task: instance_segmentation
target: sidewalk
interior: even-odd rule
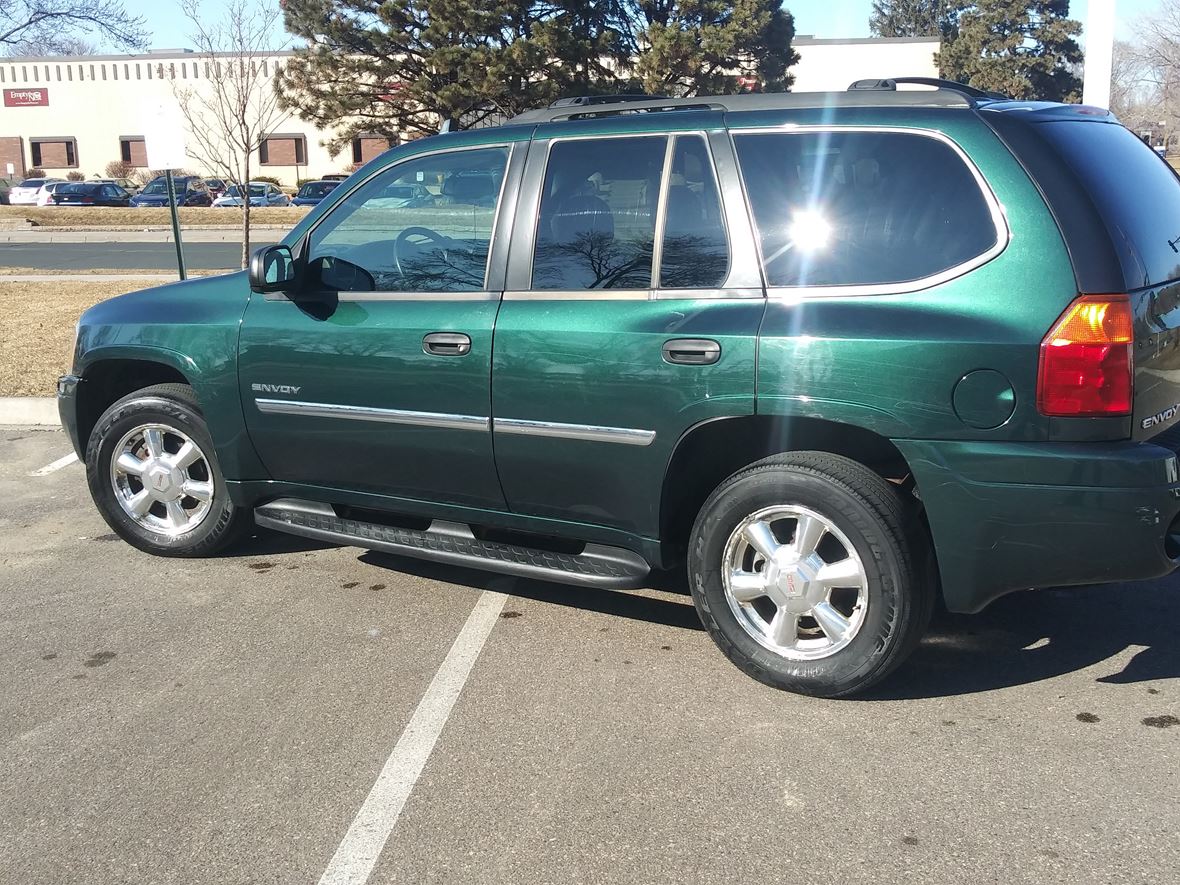
[[[98,227],[94,228],[61,228],[41,227],[21,230],[0,230],[0,243],[40,244],[51,243],[118,243],[136,242],[169,243],[173,242],[171,227],[137,228]],[[207,227],[203,228],[182,228],[181,235],[182,242],[241,242],[241,227]],[[275,242],[282,239],[290,230],[293,225],[283,226],[251,226],[251,239],[260,243]]]

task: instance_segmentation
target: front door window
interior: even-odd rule
[[[338,291],[413,292],[460,292],[484,290],[490,242],[508,157],[508,148],[496,147],[434,154],[406,161],[379,173],[343,200],[312,232],[309,245],[309,265],[321,286]]]

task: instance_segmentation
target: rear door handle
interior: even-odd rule
[[[673,364],[694,365],[710,365],[719,361],[721,353],[721,348],[718,342],[708,339],[673,339],[664,343],[662,350],[663,361]]]
[[[436,332],[425,335],[423,339],[423,350],[426,354],[444,356],[463,356],[469,353],[471,349],[471,340],[469,336],[462,333]]]

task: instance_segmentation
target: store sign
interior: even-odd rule
[[[24,88],[20,89],[4,89],[3,94],[5,107],[41,107],[49,105],[48,92],[47,88]]]

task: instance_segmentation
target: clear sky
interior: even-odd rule
[[[786,0],[785,5],[795,16],[797,33],[830,38],[868,36],[868,21],[872,0]],[[124,0],[129,10],[144,17],[152,34],[152,47],[157,49],[189,47],[192,43],[187,38],[186,22],[173,0]],[[1132,36],[1134,19],[1161,7],[1162,3],[1175,0],[1117,0],[1118,36],[1128,38]],[[1085,23],[1087,0],[1075,0],[1071,5],[1071,15]],[[221,0],[202,0],[211,16],[221,4]],[[289,42],[282,34],[276,34],[276,42]]]

